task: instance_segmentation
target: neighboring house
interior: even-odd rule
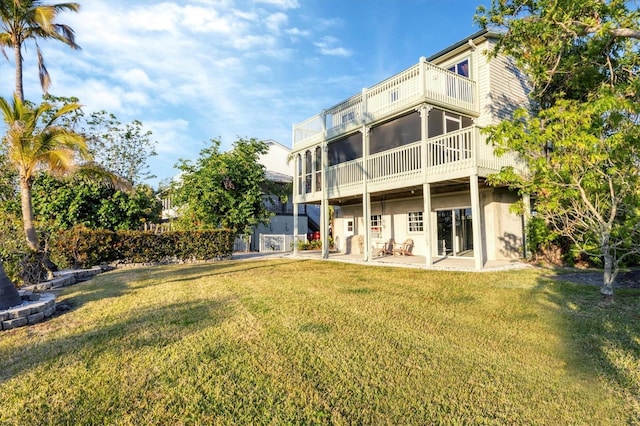
[[[500,56],[490,60],[485,53],[495,45],[497,34],[481,31],[428,58],[421,58],[416,65],[350,97],[293,127],[294,205],[319,204],[322,212],[321,233],[324,242],[331,226],[336,248],[343,252],[360,253],[368,261],[376,248],[391,238],[400,243],[407,239],[413,240],[412,254],[426,256],[426,267],[443,257],[472,257],[477,270],[488,260],[514,259],[521,256],[524,238],[522,218],[510,212],[510,207],[519,200],[518,195],[507,188],[490,187],[486,183],[487,176],[497,172],[504,166],[520,166],[514,154],[497,158],[479,130],[510,116],[515,108],[528,104],[526,79],[508,59]],[[335,217],[331,225],[328,220],[329,205],[334,207]],[[328,257],[328,244],[323,244],[323,256]]]
[[[294,235],[294,219],[292,198],[290,193],[285,203],[269,192],[269,187],[276,185],[290,186],[292,182],[291,165],[289,161],[290,149],[273,140],[267,140],[268,152],[260,156],[259,161],[265,168],[265,178],[266,182],[264,200],[265,205],[273,214],[268,225],[260,225],[254,228],[248,246],[245,239],[238,237],[234,248],[239,251],[291,251]],[[319,213],[319,206],[298,205],[297,210],[298,234],[303,241],[309,231],[318,231]],[[163,205],[162,216],[163,222],[169,222],[178,217],[179,209],[173,204],[170,194],[170,190],[166,190],[159,194]]]
[[[275,197],[265,188],[265,206],[274,214],[267,225],[258,225],[253,231],[249,248],[252,251],[289,251],[293,249],[294,234],[299,236],[302,241],[310,230],[317,230],[318,224],[307,214],[320,210],[316,205],[312,208],[302,205],[297,206],[297,232],[294,232],[294,223],[293,204],[290,193],[285,203]],[[289,158],[290,154],[290,149],[273,140],[267,140],[268,152],[260,157],[259,162],[265,166],[265,179],[272,185],[290,185],[293,180]]]

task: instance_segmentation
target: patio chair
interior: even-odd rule
[[[402,244],[396,245],[396,246],[392,251],[393,255],[411,256],[413,254],[411,253],[414,243],[412,239],[406,239]]]
[[[390,238],[388,242],[384,243],[383,243],[382,247],[376,248],[374,251],[373,255],[377,257],[379,257],[393,254],[393,250],[395,245],[396,245],[394,239]]]

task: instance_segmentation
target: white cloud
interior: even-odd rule
[[[288,18],[286,14],[280,12],[268,16],[265,20],[265,24],[267,28],[271,31],[275,33],[279,33],[281,27],[287,24]]]
[[[262,3],[267,4],[278,7],[282,9],[295,9],[300,7],[300,6],[297,0],[256,0],[256,3]]]
[[[307,30],[300,30],[299,28],[295,27],[285,30],[285,33],[293,37],[304,37],[308,36],[312,33],[311,32]]]
[[[346,57],[351,56],[351,52],[347,49],[339,46],[335,46],[338,42],[337,38],[330,36],[326,36],[320,40],[322,41],[315,42],[314,44],[319,50],[321,54],[331,56],[337,56]]]

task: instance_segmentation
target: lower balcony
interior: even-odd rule
[[[519,163],[515,154],[506,154],[501,157],[495,156],[492,146],[487,145],[485,136],[481,135],[478,127],[473,126],[428,139],[424,142],[420,141],[347,162],[328,167],[326,171],[326,183],[327,199],[332,200],[361,195],[365,190],[370,193],[400,189],[419,185],[463,178],[477,173],[480,178],[499,172],[502,167],[509,166],[519,167]],[[295,203],[319,203],[322,198],[322,190],[299,194],[296,190]],[[302,187],[310,188],[310,183]]]

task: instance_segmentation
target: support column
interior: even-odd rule
[[[430,184],[426,182],[423,186],[423,193],[424,211],[423,215],[425,235],[426,239],[426,249],[425,253],[426,261],[426,267],[430,268],[433,264],[433,257],[432,244],[433,240],[431,218],[432,218],[431,211],[431,197]]]
[[[531,200],[529,194],[523,194],[523,209],[524,209],[522,217],[523,226],[522,233],[522,237],[523,257],[527,259],[529,250],[528,247],[528,225],[531,218]]]
[[[371,197],[368,188],[368,181],[369,177],[368,172],[369,135],[369,127],[363,126],[361,130],[363,135],[363,148],[362,167],[363,171],[362,175],[363,183],[363,215],[365,227],[364,238],[364,253],[363,260],[367,262],[370,260],[371,244],[371,238],[370,234],[371,230]]]
[[[471,209],[472,215],[473,240],[474,256],[474,268],[477,270],[481,270],[483,266],[483,245],[481,228],[482,230],[482,219],[479,192],[479,182],[477,173],[470,176]]]
[[[364,239],[363,248],[364,246],[363,260],[367,263],[370,259],[370,251],[371,253],[370,245],[371,237],[370,239],[371,219],[371,197],[366,188],[363,194],[363,213],[365,230],[364,235]]]
[[[433,263],[432,241],[431,214],[431,196],[430,185],[427,180],[428,176],[428,167],[429,161],[427,139],[428,141],[428,121],[429,113],[432,107],[426,104],[422,104],[417,109],[421,118],[421,164],[423,180],[423,224],[425,231],[425,242],[426,250],[425,254],[427,267],[431,267]],[[421,73],[423,70],[426,59],[421,57]],[[423,78],[421,78],[421,84],[423,84]]]
[[[299,219],[298,214],[299,204],[295,201],[296,197],[294,194],[293,200],[293,238],[293,252],[294,256],[298,256],[298,241]],[[295,189],[296,185],[294,182],[294,193],[295,195]]]
[[[329,205],[327,189],[327,178],[328,156],[328,148],[325,140],[321,149],[321,186],[322,184],[321,193],[321,228],[322,254],[323,259],[328,259],[329,255],[329,235],[328,231],[329,227]]]

